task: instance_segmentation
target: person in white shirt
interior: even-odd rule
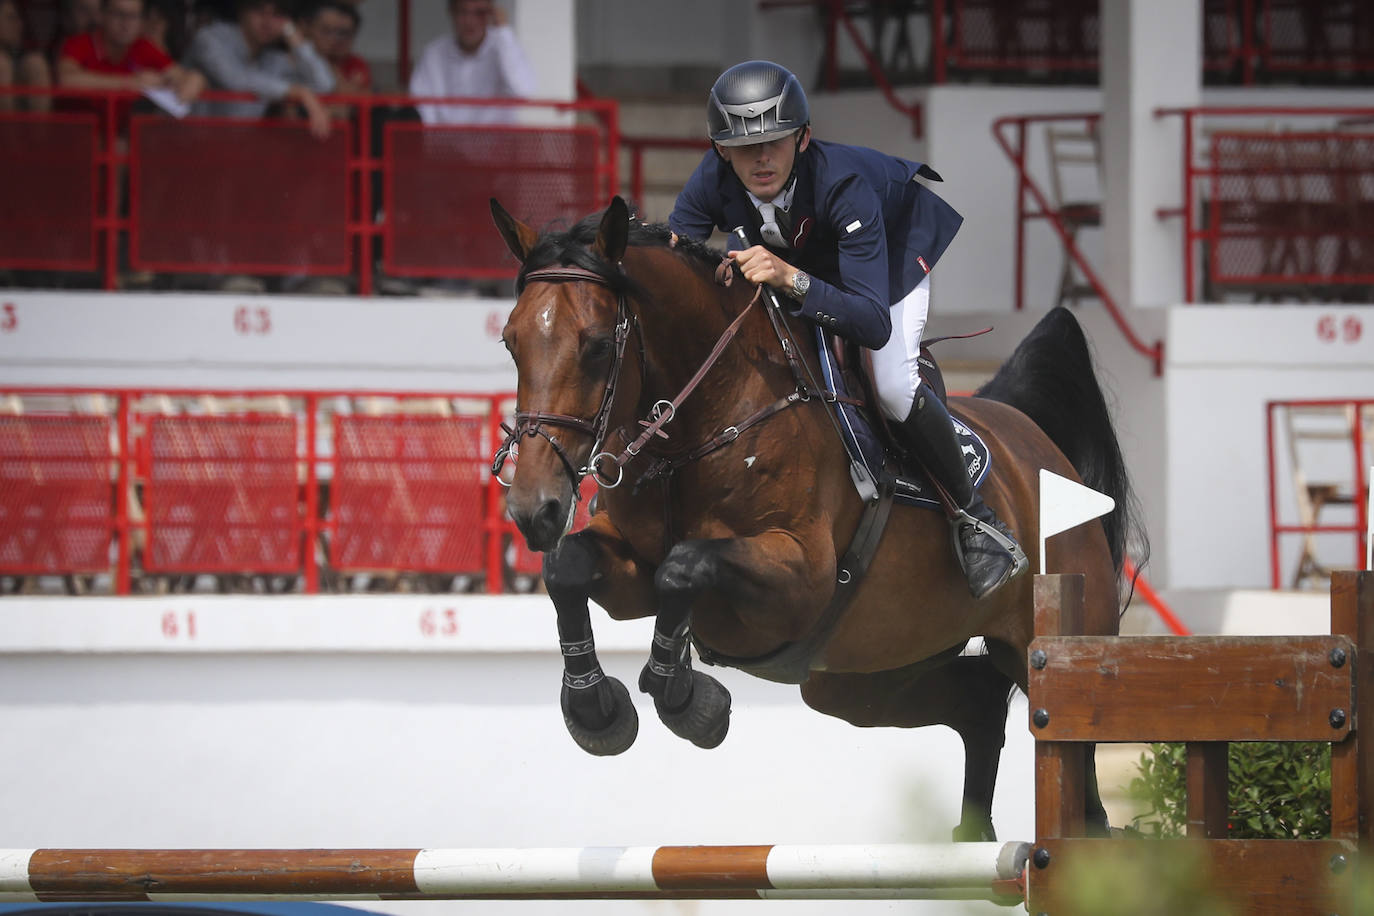
[[[454,33],[436,38],[426,46],[411,76],[410,94],[420,97],[455,97],[520,98],[533,96],[536,86],[534,73],[509,24],[505,12],[488,0],[449,0],[448,6]],[[424,124],[502,124],[515,122],[515,109],[507,106],[422,105],[417,106]]]

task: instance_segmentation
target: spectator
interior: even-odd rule
[[[166,54],[174,59],[180,58],[184,49],[187,16],[183,0],[145,0],[143,31],[144,37]]]
[[[308,118],[311,132],[317,137],[327,137],[330,131],[330,115],[316,94],[331,92],[335,82],[328,64],[282,12],[277,0],[238,0],[236,22],[217,22],[201,28],[193,39],[185,63],[204,73],[213,89],[256,93],[259,101],[211,103],[208,107],[210,114],[252,118],[262,117],[272,102],[289,102],[299,104]],[[285,42],[285,50],[277,45]]]
[[[37,88],[46,88],[52,85],[51,70],[41,52],[24,49],[24,21],[16,0],[0,0],[0,89],[21,85]],[[47,110],[50,106],[50,99],[45,96],[31,96],[23,100],[30,110]],[[0,111],[12,111],[21,106],[20,99],[12,95],[0,95]]]
[[[504,11],[489,0],[449,0],[448,7],[454,33],[434,39],[424,49],[410,80],[411,95],[435,97],[452,96],[521,98],[533,95],[536,87],[533,71],[510,26]],[[476,124],[510,123],[516,119],[513,108],[497,106],[453,106],[419,105],[420,116],[426,124]]]
[[[308,8],[302,22],[302,30],[313,46],[328,63],[335,79],[335,92],[342,94],[369,94],[372,90],[372,77],[369,65],[364,59],[353,53],[353,47],[361,22],[361,17],[356,7],[342,0],[320,0]]]
[[[67,39],[60,52],[57,71],[59,86],[74,88],[142,91],[157,88],[170,89],[184,103],[192,100],[206,87],[204,78],[179,66],[167,55],[142,36],[143,0],[103,0],[99,28]],[[116,111],[120,134],[125,132],[132,103],[123,101]]]
[[[101,0],[63,0],[59,28],[53,36],[48,49],[48,56],[54,63],[58,60],[62,46],[69,38],[89,32],[97,28],[100,24]]]

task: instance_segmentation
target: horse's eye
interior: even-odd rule
[[[613,341],[607,337],[597,337],[588,341],[584,348],[584,359],[590,362],[603,361],[611,356],[614,346]]]

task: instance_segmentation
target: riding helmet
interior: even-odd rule
[[[803,88],[795,75],[785,68],[771,61],[753,60],[734,65],[721,75],[711,89],[708,102],[708,132],[712,141],[727,147],[761,143],[791,134],[809,123],[809,107]]]

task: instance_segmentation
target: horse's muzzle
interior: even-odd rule
[[[573,498],[549,498],[539,494],[528,502],[517,498],[517,494],[511,492],[508,503],[510,514],[518,529],[525,538],[529,549],[536,552],[545,552],[555,547],[568,530],[573,514]]]

